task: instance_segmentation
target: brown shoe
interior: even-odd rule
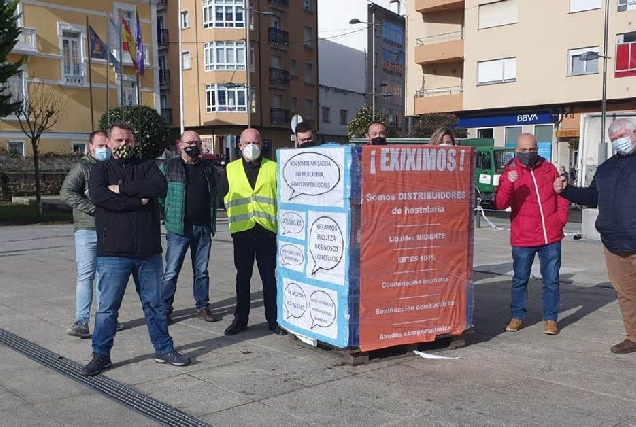
[[[506,327],[505,330],[509,332],[516,332],[520,329],[522,328],[522,320],[514,318],[512,318]]]
[[[205,321],[210,322],[215,322],[219,321],[223,318],[222,317],[211,312],[211,311],[208,306],[205,308],[197,311],[196,317]]]
[[[630,353],[636,351],[636,342],[632,341],[628,339],[626,339],[620,343],[615,345],[610,348],[611,352],[615,353],[616,354],[625,354]]]
[[[544,323],[544,333],[550,335],[556,335],[559,333],[558,326],[557,322],[553,320],[545,320]]]

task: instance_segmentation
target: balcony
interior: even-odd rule
[[[161,111],[161,115],[164,120],[166,123],[167,124],[171,124],[172,122],[172,109],[170,108],[162,108]]]
[[[167,8],[167,6],[168,0],[158,0],[157,3],[157,10],[159,11],[168,9]]]
[[[415,9],[419,12],[424,14],[427,13],[434,13],[447,11],[454,10],[463,10],[465,7],[465,0],[415,0]]]
[[[281,30],[277,28],[271,27],[268,30],[268,38],[270,43],[276,47],[288,47],[289,43],[289,32]]]
[[[169,43],[169,36],[168,29],[159,29],[158,34],[158,42],[160,46],[167,46]]]
[[[463,30],[416,39],[415,56],[415,62],[422,65],[428,64],[454,62],[459,61],[463,61],[464,55],[464,49]]]
[[[274,85],[283,86],[288,86],[290,79],[288,71],[270,67],[269,74],[270,84]]]
[[[289,124],[291,120],[291,111],[287,109],[277,108],[270,108],[270,124]]]
[[[289,0],[269,0],[268,2],[270,7],[277,8],[288,8],[289,6]]]
[[[36,29],[32,28],[28,28],[22,27],[20,31],[16,45],[12,48],[12,53],[29,54],[38,52],[36,40]]]
[[[427,89],[420,90],[416,92],[414,102],[415,100],[414,112],[418,115],[422,114],[435,113],[457,112],[463,110],[463,91],[462,86],[454,86],[452,87],[447,87]]]
[[[168,86],[170,83],[170,70],[166,69],[160,69],[159,72],[159,82],[161,86]]]

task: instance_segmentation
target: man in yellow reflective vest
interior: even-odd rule
[[[250,306],[250,283],[255,258],[263,285],[263,298],[268,329],[278,335],[285,335],[286,331],[279,327],[277,320],[276,291],[276,280],[275,276],[276,260],[277,205],[276,201],[277,181],[276,163],[261,156],[263,146],[260,133],[256,129],[248,128],[241,133],[239,147],[243,157],[230,163],[226,167],[227,182],[221,182],[221,186],[227,188],[224,198],[234,250],[234,263],[237,270],[236,279],[236,294],[237,298],[234,318],[230,326],[226,328],[225,335],[235,335],[247,329]]]

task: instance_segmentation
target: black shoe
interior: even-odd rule
[[[91,361],[83,368],[80,374],[83,376],[92,376],[96,375],[100,373],[106,369],[112,366],[112,364],[109,355],[100,355],[96,353],[93,353],[93,357]]]
[[[245,323],[240,323],[235,319],[234,319],[231,324],[231,325],[226,328],[224,332],[225,335],[235,335],[247,329],[247,324]]]
[[[171,352],[166,354],[155,354],[154,362],[159,363],[163,363],[161,364],[167,363],[176,366],[186,366],[191,363],[191,359],[188,357],[182,355],[175,350]]]
[[[279,336],[283,336],[288,334],[287,331],[282,328],[276,323],[274,324],[272,324],[268,325],[268,330]]]

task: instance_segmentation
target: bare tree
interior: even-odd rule
[[[67,104],[68,98],[61,90],[61,85],[47,84],[41,81],[37,81],[30,84],[28,88],[26,99],[23,100],[16,114],[19,123],[22,130],[29,139],[32,145],[36,188],[36,203],[39,217],[42,217],[43,213],[41,199],[41,184],[39,166],[39,144],[41,136],[44,132],[51,128],[57,123]]]

